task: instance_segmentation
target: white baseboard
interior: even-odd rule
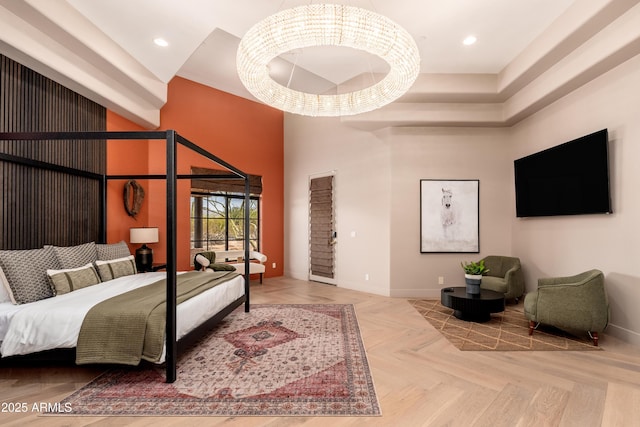
[[[356,291],[366,293],[373,294],[381,296],[389,297],[388,288],[382,287],[372,287],[371,281],[366,285],[362,283],[356,282],[348,282],[340,281],[337,283],[337,287]]]
[[[302,271],[295,271],[287,269],[285,269],[284,274],[284,276],[299,280],[308,280],[308,272]]]
[[[401,298],[409,298],[432,299],[440,299],[441,293],[441,289],[390,289],[390,297]]]
[[[381,288],[371,287],[373,286],[370,281],[366,286],[362,283],[343,281],[339,280],[336,285],[337,287],[356,291],[378,295],[387,297],[390,296],[387,288]],[[309,281],[308,271],[296,271],[285,269],[284,276],[299,280]]]
[[[603,333],[613,336],[627,343],[634,345],[640,346],[640,333],[633,331],[627,329],[613,324],[609,324]]]

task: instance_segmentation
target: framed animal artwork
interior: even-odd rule
[[[479,253],[479,180],[440,180],[422,179],[420,183],[420,253]]]

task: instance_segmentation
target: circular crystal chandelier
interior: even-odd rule
[[[408,32],[386,17],[362,8],[333,4],[311,4],[281,11],[264,19],[252,27],[241,40],[237,53],[237,66],[239,77],[247,89],[260,101],[286,112],[311,116],[335,116],[352,115],[374,110],[392,102],[404,94],[414,82],[420,70],[420,56],[415,42]],[[278,56],[289,51],[316,46],[334,46],[355,48],[380,57],[388,63],[390,70],[382,80],[373,85],[357,91],[333,95],[313,94],[290,89],[274,81],[269,74],[268,64]]]

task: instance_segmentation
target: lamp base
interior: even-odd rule
[[[135,257],[136,267],[139,272],[148,272],[152,271],[153,258],[153,254],[152,249],[143,244],[143,246],[139,248],[135,251]]]

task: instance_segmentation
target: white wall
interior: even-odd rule
[[[636,57],[570,94],[516,126],[512,129],[513,159],[553,146],[604,128],[609,129],[610,177],[614,213],[610,215],[597,215],[512,219],[513,253],[521,258],[525,272],[527,289],[535,289],[537,277],[571,275],[593,268],[603,270],[611,308],[611,321],[606,333],[613,334],[631,342],[640,343],[640,274],[634,270],[640,259],[640,201],[638,187],[640,172],[638,165],[640,152],[640,57]]]
[[[506,129],[474,128],[395,128],[386,135],[391,149],[391,218],[390,222],[391,244],[391,279],[389,284],[392,296],[403,297],[426,297],[439,298],[442,286],[438,282],[438,277],[444,277],[444,285],[457,286],[463,285],[463,272],[460,266],[461,261],[475,261],[489,254],[511,254],[509,228],[511,213],[509,196],[512,192],[510,155]],[[421,179],[479,179],[479,222],[480,253],[420,253],[420,204],[419,187]]]
[[[338,286],[384,295],[412,297],[439,297],[442,286],[437,281],[441,275],[449,285],[460,284],[464,277],[459,262],[478,259],[489,254],[511,254],[509,221],[513,214],[508,195],[512,190],[510,155],[506,129],[474,128],[398,128],[377,134],[345,126],[337,119],[308,118],[292,115],[285,115],[285,195],[286,229],[285,244],[286,274],[296,278],[306,279],[308,275],[308,176],[336,170],[336,214],[339,241],[336,256]],[[458,254],[420,254],[420,179],[480,179],[480,253]]]
[[[339,119],[329,118],[312,118],[285,114],[285,275],[306,280],[308,276],[308,227],[309,206],[308,187],[309,177],[333,171],[335,175],[336,228],[338,235],[338,242],[336,246],[336,275],[338,286],[383,295],[389,295],[389,212],[390,200],[389,147],[374,134],[341,125]]]
[[[513,255],[521,259],[528,291],[535,289],[539,277],[569,275],[596,267],[604,272],[611,309],[611,320],[607,333],[640,345],[640,275],[633,268],[640,260],[640,201],[638,186],[640,179],[640,57],[636,57],[569,94],[512,128],[394,128],[377,134],[352,128],[336,120],[285,115],[285,251],[287,274],[305,280],[308,268],[308,201],[307,184],[309,175],[336,169],[338,233],[337,274],[339,286],[385,295],[409,297],[437,297],[439,293],[438,277],[443,275],[446,285],[458,285],[463,278],[458,263],[491,254]],[[614,214],[598,215],[517,219],[514,206],[513,160],[603,128],[609,128],[611,167],[611,180]],[[419,254],[419,179],[480,179],[480,254]],[[352,230],[357,237],[349,237]]]

